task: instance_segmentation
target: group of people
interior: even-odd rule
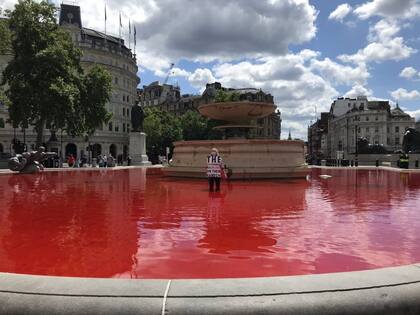
[[[105,167],[115,167],[116,165],[116,161],[114,157],[110,154],[108,156],[106,155],[100,155],[97,157],[97,161],[98,165],[101,169],[101,167],[107,168]]]
[[[115,167],[116,165],[116,160],[111,154],[107,155],[103,154],[105,155],[100,155],[96,158],[97,164],[100,168],[107,167]],[[70,154],[67,158],[67,162],[69,167],[73,168],[84,167],[87,163],[87,159],[84,157],[77,159],[73,156],[75,155]]]

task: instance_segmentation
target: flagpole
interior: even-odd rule
[[[136,27],[134,24],[134,55],[136,55],[136,44],[137,38],[136,39],[137,34],[136,31]]]
[[[104,5],[105,10],[104,12],[105,14],[104,19],[105,17],[104,23],[105,21],[105,36],[107,33],[107,17],[106,4],[106,0],[105,3],[105,7]]]
[[[129,48],[131,51],[131,21],[129,18]]]
[[[119,39],[121,42],[121,25],[122,27],[121,22],[121,12],[119,12]]]

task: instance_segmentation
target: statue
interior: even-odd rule
[[[145,116],[143,109],[139,104],[140,103],[136,102],[136,105],[133,106],[131,111],[131,115],[132,131],[135,132],[143,132],[143,124]]]
[[[369,144],[369,141],[365,138],[359,138],[357,142],[357,153],[360,154],[388,154],[388,152],[384,146],[383,145],[375,144]]]
[[[413,128],[408,128],[404,136],[403,141],[402,147],[404,152],[407,153],[420,153],[420,132],[416,130]]]
[[[37,173],[44,169],[42,162],[46,160],[50,157],[56,156],[57,154],[53,152],[45,152],[45,147],[41,146],[38,151],[26,152],[21,153],[23,154],[18,154],[14,157],[10,158],[8,163],[9,169],[13,171],[17,171],[22,174],[30,174]]]

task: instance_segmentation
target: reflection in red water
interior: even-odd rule
[[[236,181],[223,185],[221,194],[208,194],[206,181],[196,180],[175,180],[152,176],[146,178],[144,170],[98,171],[47,173],[36,175],[0,176],[0,272],[64,276],[144,278],[206,278],[293,275],[358,270],[407,264],[420,262],[420,174],[406,174],[376,170],[313,170],[310,180],[274,181]],[[328,181],[319,177],[320,173],[332,175]]]

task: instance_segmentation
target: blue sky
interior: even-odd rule
[[[305,138],[307,125],[314,119],[315,106],[319,112],[328,110],[335,97],[365,95],[371,98],[387,99],[396,102],[420,120],[420,0],[362,0],[358,1],[316,0],[104,0],[97,1],[79,0],[84,26],[104,30],[103,13],[106,2],[108,17],[108,32],[119,34],[118,17],[121,12],[124,26],[121,31],[126,40],[128,39],[128,19],[137,29],[137,53],[142,85],[158,80],[163,82],[172,61],[176,65],[169,82],[180,84],[183,93],[200,93],[208,82],[217,80],[230,87],[258,87],[272,94],[283,115],[283,138],[291,130],[294,136]],[[0,0],[0,7],[11,7],[17,0]]]

